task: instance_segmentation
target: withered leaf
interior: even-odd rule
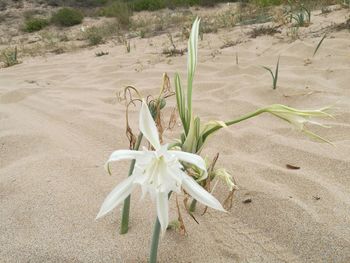
[[[301,168],[299,166],[289,165],[291,164],[286,164],[286,168],[294,170],[297,170]]]

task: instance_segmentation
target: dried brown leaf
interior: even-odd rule
[[[289,165],[291,164],[286,164],[286,168],[294,170],[297,170],[301,168],[299,166]]]

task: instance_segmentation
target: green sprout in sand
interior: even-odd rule
[[[272,85],[273,89],[276,89],[277,88],[277,84],[279,71],[279,68],[280,56],[277,61],[276,68],[275,67],[275,72],[274,74],[272,70],[270,70],[272,69],[265,66],[263,66],[261,67],[268,71],[270,72],[272,79]]]

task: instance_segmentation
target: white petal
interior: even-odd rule
[[[118,151],[114,151],[110,156],[107,162],[116,161],[127,159],[136,159],[143,156],[147,154],[143,151],[127,150],[116,150]]]
[[[148,152],[141,151],[127,150],[117,150],[112,153],[106,163],[107,166],[109,162],[122,160],[139,159],[144,158],[148,156]]]
[[[136,175],[132,175],[123,181],[114,188],[106,198],[104,201],[96,218],[97,219],[103,216],[109,212],[114,208],[120,204],[123,200],[129,196],[135,186],[134,181],[137,176]]]
[[[168,193],[164,192],[161,192],[157,193],[157,201],[156,199],[157,205],[157,215],[161,226],[161,230],[162,234],[164,234],[167,228],[168,224]]]
[[[308,123],[315,125],[322,126],[320,127],[327,128],[331,128],[331,126],[325,125],[319,122],[311,120],[309,120]]]
[[[207,206],[221,211],[225,211],[225,210],[217,199],[209,193],[202,187],[191,177],[187,175],[184,175],[184,180],[183,178],[182,186],[186,191],[188,193],[195,199],[200,202]]]
[[[202,157],[196,154],[180,151],[173,151],[171,149],[168,153],[173,155],[178,159],[180,160],[194,165],[206,172],[207,171],[205,162]]]
[[[157,128],[146,103],[143,100],[140,113],[139,124],[139,128],[142,133],[156,150],[160,148],[159,136]]]

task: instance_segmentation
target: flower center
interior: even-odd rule
[[[160,188],[163,182],[163,178],[162,173],[164,173],[166,169],[166,164],[165,159],[163,153],[158,154],[157,150],[156,155],[156,156],[151,163],[151,164],[148,168],[147,166],[145,173],[148,178],[147,180],[149,185],[154,185],[155,188],[158,189]]]

